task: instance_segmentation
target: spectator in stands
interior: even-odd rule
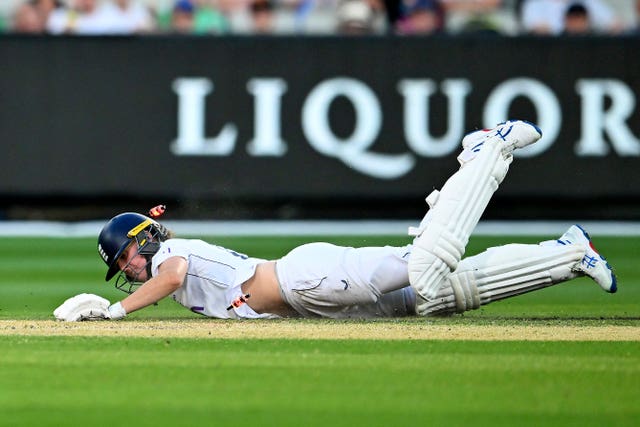
[[[430,35],[438,33],[442,31],[444,27],[444,10],[441,4],[438,0],[403,0],[400,4],[400,12],[399,19],[396,24],[396,30],[398,34],[411,35]]]
[[[60,0],[30,0],[35,6],[42,19],[46,26],[47,20],[48,22],[49,17],[54,10],[63,6],[63,2]]]
[[[177,0],[174,5],[171,12],[171,31],[180,34],[189,34],[194,32],[195,14],[195,5],[189,0]]]
[[[532,34],[541,35],[558,35],[563,33],[564,29],[564,18],[567,10],[574,1],[566,0],[524,0],[521,11],[521,20],[524,31]],[[610,34],[614,34],[619,33],[622,29],[622,25],[621,21],[615,14],[613,9],[606,3],[601,0],[582,0],[582,3],[591,18],[591,26],[595,32]]]
[[[148,8],[138,0],[115,0],[113,11],[117,24],[120,28],[120,32],[125,33],[148,33],[155,29],[155,24],[154,19]]]
[[[274,32],[274,3],[270,0],[251,0],[249,7],[251,22],[251,32],[255,34],[270,34]]]
[[[43,18],[38,9],[35,1],[29,1],[22,4],[17,7],[13,14],[12,21],[10,28],[12,32],[23,34],[41,34],[45,33],[46,27],[46,22]]]
[[[194,20],[194,26],[193,31],[197,34],[223,34],[230,31],[230,25],[224,13],[219,8],[219,4],[222,4],[222,0],[194,0],[195,11]]]
[[[512,35],[518,34],[518,20],[513,1],[505,0],[440,0],[445,10],[445,28],[448,33],[486,33]]]
[[[99,2],[98,0],[69,0],[69,7],[57,7],[49,16],[47,23],[47,30],[52,34],[94,35],[122,33],[118,17],[114,12],[114,4],[108,1]]]
[[[223,34],[229,32],[230,26],[227,18],[223,12],[219,7],[224,4],[223,0],[176,0],[169,11],[164,13],[160,13],[160,27],[173,33],[188,34]]]
[[[580,3],[573,3],[566,9],[564,20],[564,30],[563,34],[568,35],[586,35],[592,32],[589,14],[585,6]]]
[[[375,11],[367,0],[343,0],[338,6],[336,11],[337,19],[337,33],[343,35],[366,35],[376,33],[375,18],[376,18]]]
[[[289,11],[291,23],[289,27],[291,32],[302,34],[335,34],[338,25],[337,18],[337,13],[338,7],[342,0],[279,0],[279,6],[284,7],[284,11]]]

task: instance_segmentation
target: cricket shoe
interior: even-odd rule
[[[508,156],[516,149],[525,147],[532,144],[537,141],[542,137],[542,131],[534,124],[527,121],[519,120],[509,120],[498,125],[492,129],[483,129],[471,132],[464,137],[462,141],[463,151],[459,157],[460,163],[465,163],[475,157],[485,142],[492,140],[499,140],[503,145],[503,153]]]
[[[597,252],[588,233],[583,228],[578,225],[572,225],[557,241],[561,245],[576,244],[585,248],[585,254],[581,261],[574,265],[572,269],[577,272],[581,272],[590,277],[601,286],[604,291],[614,294],[617,290],[617,281],[612,269],[604,257]]]

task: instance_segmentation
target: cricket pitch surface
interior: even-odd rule
[[[273,320],[248,321],[204,319],[185,320],[131,320],[114,322],[106,321],[80,322],[74,323],[51,320],[0,320],[0,336],[16,335],[31,336],[82,336],[155,338],[244,339],[348,339],[417,340],[445,340],[560,341],[640,341],[640,326],[600,325],[558,325],[554,324],[508,325],[431,324],[427,322],[375,321]]]

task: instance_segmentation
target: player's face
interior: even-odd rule
[[[138,250],[137,245],[131,244],[123,253],[118,260],[118,266],[120,270],[124,272],[131,281],[138,282],[145,282],[148,278],[146,269],[147,261],[145,257],[138,254]]]

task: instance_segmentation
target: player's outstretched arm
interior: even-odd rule
[[[121,316],[113,316],[117,312],[118,306],[114,309],[110,307],[112,313],[112,318],[116,317],[120,318],[127,314],[155,303],[165,297],[171,294],[182,285],[186,275],[188,266],[187,261],[181,257],[173,257],[164,261],[159,267],[158,274],[148,280],[134,292],[119,303],[114,304],[115,307],[119,304],[123,312],[120,312]]]
[[[122,301],[111,305],[108,300],[97,295],[84,293],[75,296],[68,299],[55,309],[53,313],[57,320],[73,322],[91,320],[115,320],[123,318],[127,314],[152,304],[169,295],[181,286],[187,271],[187,263],[185,259],[180,257],[172,257],[163,262],[159,269],[158,275],[148,280],[137,290]]]

